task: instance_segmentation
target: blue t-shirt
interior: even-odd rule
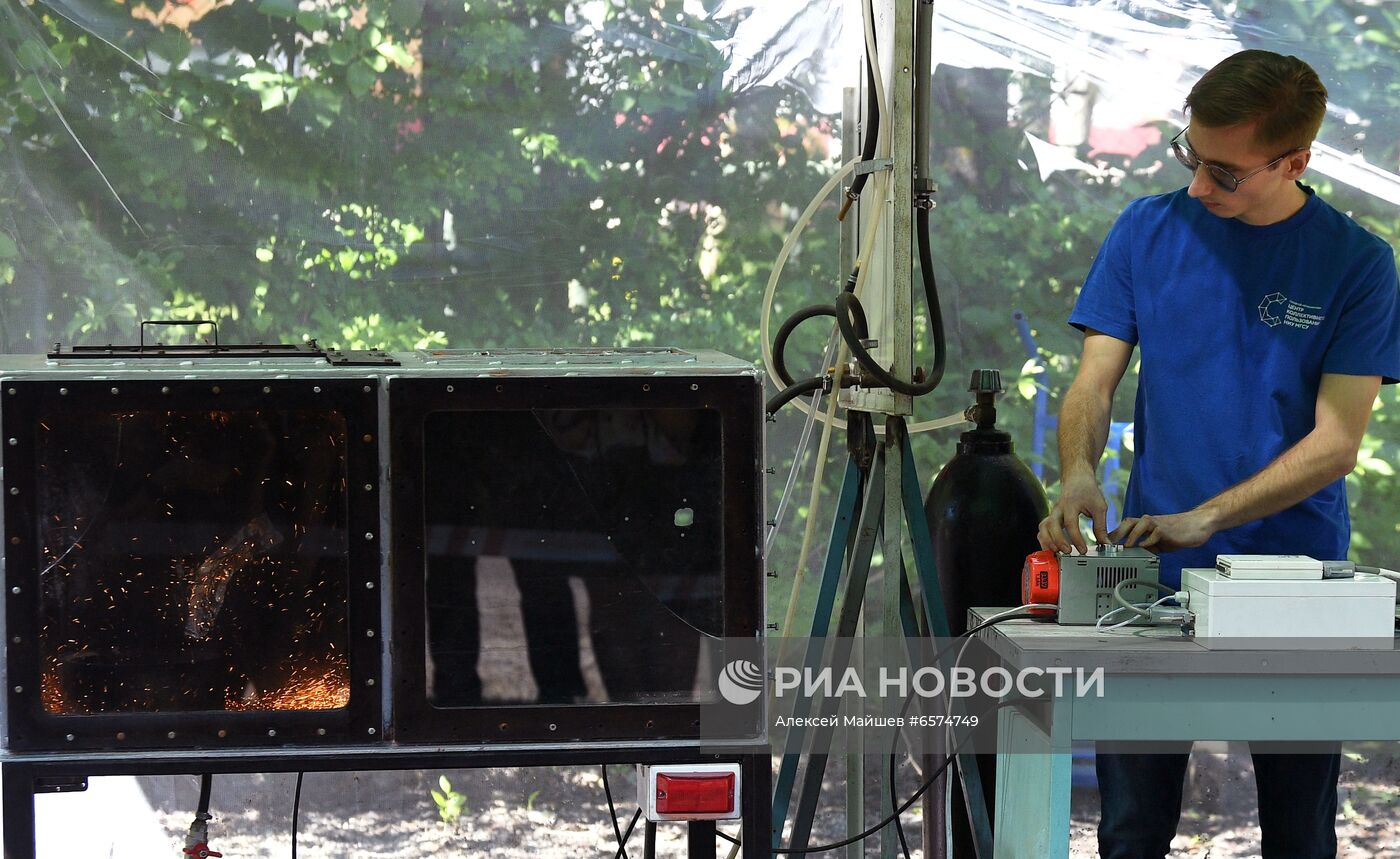
[[[1134,459],[1124,505],[1124,516],[1183,513],[1258,472],[1313,429],[1317,393],[1323,373],[1380,376],[1388,384],[1400,380],[1400,294],[1393,249],[1303,187],[1309,198],[1295,215],[1274,225],[1254,226],[1213,215],[1183,190],[1133,201],[1122,213],[1099,251],[1069,320],[1078,329],[1090,328],[1140,347],[1140,374],[1134,417]],[[1344,479],[1337,481],[1296,505],[1271,516],[1216,534],[1201,547],[1161,555],[1162,582],[1178,587],[1182,567],[1213,567],[1216,555],[1228,553],[1297,553],[1321,559],[1345,559],[1351,535]]]

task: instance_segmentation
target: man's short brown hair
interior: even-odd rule
[[[1187,95],[1186,104],[1191,120],[1212,128],[1221,128],[1256,121],[1255,140],[1260,146],[1271,149],[1301,149],[1309,147],[1316,137],[1326,109],[1327,91],[1315,71],[1299,58],[1262,50],[1245,50],[1226,58],[1202,76]]]

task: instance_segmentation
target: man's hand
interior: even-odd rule
[[[1218,529],[1213,515],[1208,510],[1197,508],[1183,513],[1164,515],[1147,515],[1124,519],[1110,536],[1113,542],[1120,543],[1126,547],[1138,546],[1158,554],[1199,546],[1206,542]]]
[[[1089,473],[1081,477],[1069,478],[1062,482],[1060,496],[1039,528],[1038,539],[1042,549],[1069,553],[1073,547],[1085,555],[1088,550],[1080,526],[1080,516],[1091,517],[1093,530],[1096,540],[1101,543],[1109,543],[1106,527],[1107,502],[1095,478]]]

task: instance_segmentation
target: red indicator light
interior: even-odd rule
[[[724,814],[734,811],[736,778],[734,773],[672,775],[660,773],[656,777],[656,813],[672,815],[695,814]]]

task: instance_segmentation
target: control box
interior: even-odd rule
[[[1092,625],[1115,607],[1114,590],[1120,583],[1133,579],[1155,583],[1159,581],[1159,561],[1155,554],[1137,547],[1127,548],[1115,545],[1101,545],[1092,548],[1084,555],[1059,553],[1058,557],[1060,572],[1058,622],[1062,625]],[[1151,603],[1163,596],[1155,587],[1145,584],[1131,584],[1122,589],[1123,597],[1133,604]],[[1129,620],[1127,611],[1115,616],[1120,620]],[[1139,618],[1136,622],[1146,623],[1145,619]]]
[[[1189,608],[1195,615],[1195,634],[1198,639],[1326,639],[1345,640],[1348,647],[1392,647],[1395,630],[1396,581],[1381,575],[1358,572],[1351,578],[1316,579],[1246,579],[1224,576],[1217,569],[1183,569],[1182,586],[1189,596]]]

